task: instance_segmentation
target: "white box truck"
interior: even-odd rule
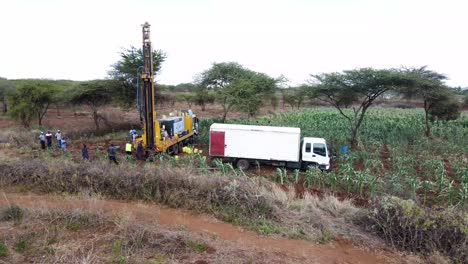
[[[325,139],[321,138],[307,137],[301,138],[301,133],[300,128],[288,127],[258,126],[215,123],[210,126],[210,136],[209,155],[213,158],[220,158],[223,160],[235,163],[237,167],[243,170],[248,169],[251,164],[258,162],[260,163],[291,168],[303,169],[311,166],[315,166],[327,171],[330,167],[330,162],[329,153]]]

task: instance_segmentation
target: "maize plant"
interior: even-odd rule
[[[396,194],[401,194],[403,190],[403,187],[401,183],[401,179],[398,174],[388,174],[387,177],[386,177],[390,192]]]
[[[277,168],[276,173],[277,171],[277,181],[282,185],[283,185],[288,182],[288,177],[287,170],[283,168]]]
[[[299,183],[300,171],[297,169],[295,169],[294,172],[294,183],[297,184]]]
[[[420,180],[418,178],[414,177],[408,177],[407,180],[408,186],[411,193],[411,198],[414,199],[416,198],[416,195],[417,191],[421,186]]]
[[[370,194],[371,197],[373,197],[377,192],[380,186],[380,184],[377,178],[371,175],[367,179],[367,183],[366,183],[368,187]]]
[[[426,204],[427,198],[427,194],[433,190],[434,184],[433,182],[429,181],[426,180],[421,183],[421,186],[424,192],[423,193],[423,204]]]
[[[215,159],[214,158],[213,163],[222,174],[224,176],[228,175],[229,171],[229,166],[221,161],[220,159]]]
[[[328,184],[331,190],[334,191],[335,189],[335,187],[337,183],[337,177],[335,173],[334,172],[330,172],[326,174],[327,176]]]
[[[461,185],[459,196],[460,198],[460,202],[465,205],[466,204],[468,204],[468,183],[463,182]]]
[[[449,181],[451,182],[448,182],[446,187],[439,193],[439,197],[448,199],[447,200],[449,205],[453,205],[456,201],[458,197],[458,192],[453,185],[453,181]]]
[[[322,173],[319,169],[315,168],[309,168],[305,174],[304,185],[308,187],[314,186],[320,188],[322,187],[322,176],[321,178]]]

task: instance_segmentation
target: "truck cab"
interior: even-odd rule
[[[325,139],[321,138],[308,137],[304,137],[303,140],[301,149],[302,161],[303,167],[306,168],[311,166],[315,166],[323,170],[329,170],[330,166],[330,162],[329,151]]]

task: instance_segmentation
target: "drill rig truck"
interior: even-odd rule
[[[140,118],[143,122],[143,133],[141,137],[136,138],[135,145],[142,141],[143,148],[146,150],[146,156],[161,153],[178,154],[182,149],[184,145],[192,144],[196,135],[198,134],[198,119],[190,110],[186,111],[178,111],[174,114],[171,113],[168,117],[157,118],[155,108],[156,104],[155,97],[153,60],[152,47],[150,37],[150,24],[147,22],[142,25],[143,39],[143,57],[144,63],[140,76],[140,81],[137,88],[137,94],[140,113]]]

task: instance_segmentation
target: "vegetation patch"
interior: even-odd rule
[[[20,207],[16,205],[11,205],[2,211],[0,219],[4,221],[14,221],[15,223],[19,223],[22,221],[24,214],[24,210]]]
[[[440,211],[422,208],[411,200],[404,200],[394,197],[386,197],[376,204],[375,208],[368,217],[367,224],[390,244],[394,247],[401,249],[409,250],[413,252],[422,252],[428,254],[434,252],[440,252],[451,257],[456,261],[462,263],[468,263],[468,221],[468,214],[460,211],[455,211],[451,209]]]
[[[206,251],[208,248],[208,246],[206,244],[197,242],[196,241],[188,240],[185,242],[186,247],[198,253],[202,253]]]
[[[0,242],[0,257],[6,257],[10,254],[9,253],[7,246],[3,243]]]

